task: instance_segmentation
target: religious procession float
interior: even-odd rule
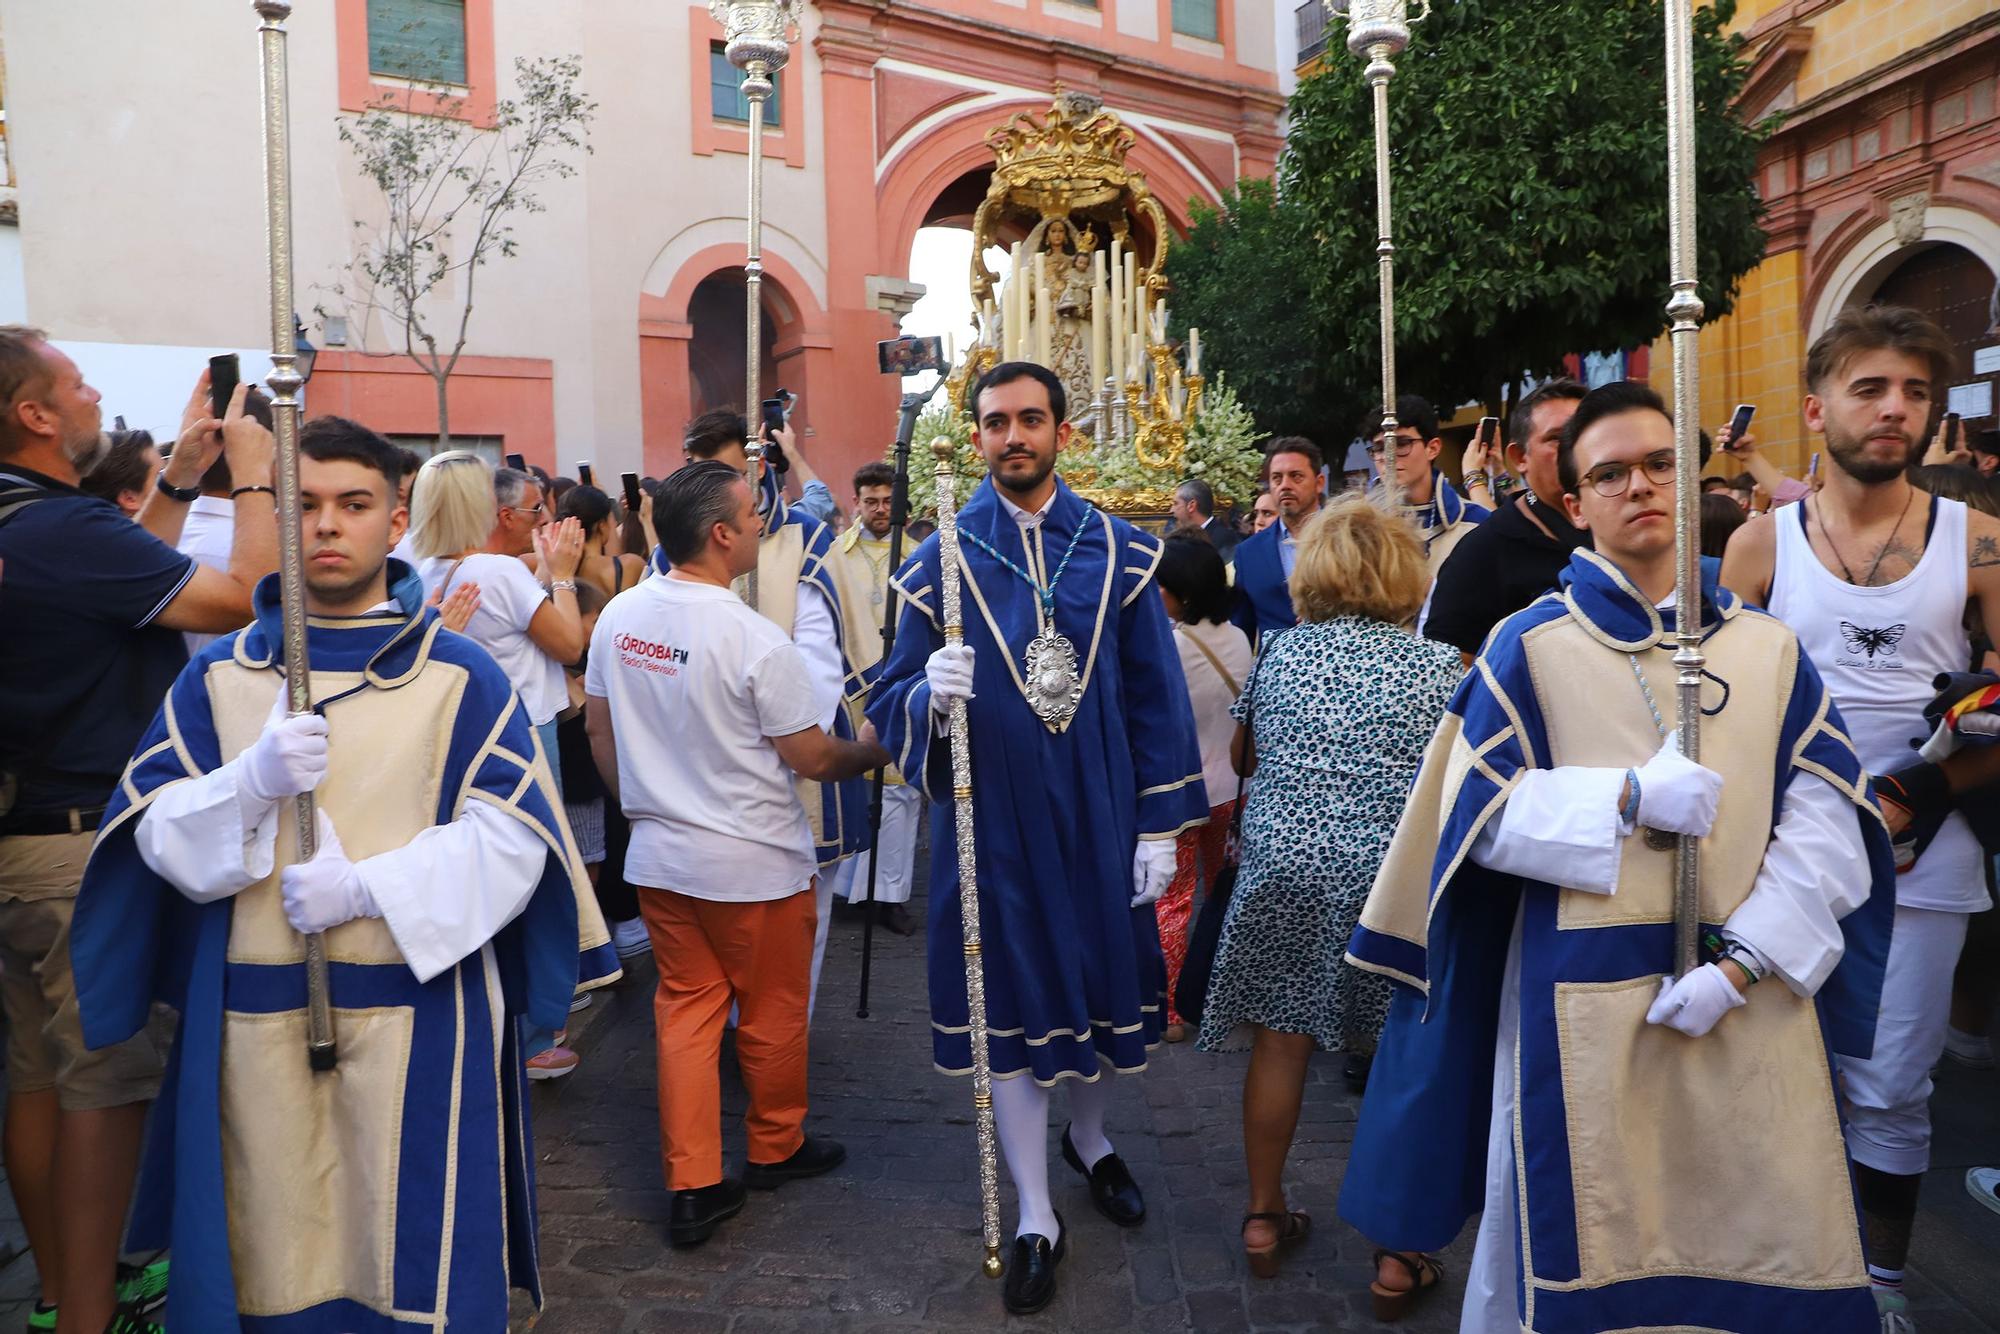
[[[984,476],[964,391],[1001,361],[1030,361],[1052,369],[1065,386],[1071,435],[1058,469],[1083,496],[1112,513],[1142,521],[1165,520],[1174,486],[1191,476],[1209,482],[1221,506],[1246,510],[1253,500],[1261,464],[1255,423],[1222,379],[1203,376],[1199,329],[1177,341],[1169,336],[1166,258],[1173,237],[1166,213],[1141,174],[1126,163],[1137,136],[1095,96],[1059,89],[1045,114],[1018,113],[987,138],[996,158],[991,183],[974,216],[971,283],[978,337],[949,375],[943,397],[917,424],[918,443],[948,436],[955,444],[955,487],[962,501]],[[929,513],[934,503],[931,459],[919,458],[910,471],[912,513]],[[988,255],[1005,253],[1004,276],[989,267]]]

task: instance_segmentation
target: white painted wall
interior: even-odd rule
[[[268,323],[256,19],[246,4],[123,5],[114,24],[84,5],[17,2],[4,10],[9,136],[20,186],[21,227],[0,229],[0,315],[47,327],[58,340],[91,350],[108,410],[148,424],[176,422],[186,383],[163,405],[161,360],[182,357],[189,377],[212,351],[261,345]],[[540,0],[495,6],[496,65],[505,91],[517,56],[571,52],[584,56],[586,90],[600,105],[579,175],[542,188],[546,212],[514,219],[520,254],[481,269],[468,351],[552,360],[559,458],[594,458],[607,468],[638,465],[638,298],[648,274],[690,228],[741,243],[747,162],[740,153],[692,154],[689,79],[706,88],[706,63],[690,68],[690,21],[707,11],[683,0]],[[381,200],[339,140],[333,5],[297,5],[289,24],[296,302],[318,342],[314,304],[342,311],[331,290],[354,241],[353,219],[379,219]],[[810,275],[827,248],[813,13],[787,67],[786,115],[806,118],[807,167],[766,159],[765,206],[770,248]],[[391,332],[354,309],[347,346],[359,351],[401,350]],[[90,50],[90,78],[77,78],[76,51]]]

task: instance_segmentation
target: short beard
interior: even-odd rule
[[[996,486],[1018,495],[1026,495],[1040,487],[1054,471],[1054,459],[1050,458],[1026,479],[1018,482],[1005,479],[996,466],[991,471]]]
[[[1876,462],[1865,457],[1866,440],[1856,441],[1829,428],[1825,433],[1827,450],[1836,465],[1855,480],[1864,484],[1878,484],[1896,480],[1907,473],[1915,455],[1915,447],[1906,440],[1903,461],[1899,463]]]
[[[108,451],[110,444],[108,434],[100,431],[73,444],[66,445],[64,452],[79,475],[87,473]]]

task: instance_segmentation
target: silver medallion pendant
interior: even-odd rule
[[[1073,716],[1084,689],[1078,672],[1078,659],[1074,646],[1050,625],[1044,628],[1026,647],[1025,689],[1030,708],[1051,732],[1060,732]]]
[[[1678,848],[1680,836],[1672,832],[1646,826],[1644,830],[1644,838],[1647,848],[1658,851],[1671,851]]]

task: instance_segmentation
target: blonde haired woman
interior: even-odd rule
[[[537,494],[520,472],[493,468],[469,450],[436,455],[424,465],[412,494],[413,549],[427,590],[451,592],[464,583],[478,584],[481,600],[464,633],[486,647],[512,680],[549,755],[555,753],[554,721],[568,703],[562,667],[577,662],[586,644],[575,596],[575,579],[583,548],[583,529],[573,520],[549,527]],[[519,557],[536,552],[541,579]]]
[[[1245,1083],[1243,1136],[1251,1191],[1242,1233],[1251,1268],[1261,1278],[1277,1273],[1279,1248],[1304,1239],[1311,1220],[1286,1205],[1282,1176],[1299,1113],[1308,1061],[1315,1049],[1371,1055],[1387,1009],[1387,982],[1344,963],[1345,947],[1392,835],[1427,742],[1462,674],[1456,649],[1404,631],[1424,599],[1427,582],[1424,548],[1411,526],[1352,493],[1335,500],[1309,522],[1300,538],[1289,588],[1299,624],[1267,641],[1260,661],[1232,712],[1238,724],[1232,752],[1238,772],[1254,775],[1246,796],[1241,864],[1218,947],[1198,1043],[1201,1050],[1252,1050]]]
[[[434,456],[422,468],[412,493],[412,542],[418,570],[430,595],[456,598],[467,585],[477,586],[477,604],[462,632],[486,648],[514,684],[560,789],[557,718],[570,702],[563,668],[581,658],[587,641],[576,597],[576,571],[583,552],[583,531],[573,518],[551,527],[532,478],[513,469],[494,469],[471,451],[452,451]],[[529,1079],[557,1078],[574,1070],[579,1059],[546,1030],[526,1030],[524,1037]],[[538,555],[539,578],[521,558],[531,549]]]

